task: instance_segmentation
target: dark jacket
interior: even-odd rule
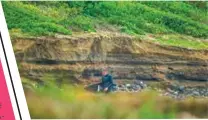
[[[109,87],[111,87],[109,86],[113,84],[113,80],[111,75],[108,74],[104,76],[103,75],[101,85],[103,88]]]

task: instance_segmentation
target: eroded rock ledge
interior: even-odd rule
[[[162,46],[154,43],[124,34],[114,33],[87,33],[83,34],[79,34],[72,36],[64,36],[58,35],[54,37],[43,37],[23,39],[19,38],[13,40],[13,44],[17,61],[23,66],[20,70],[22,76],[28,77],[32,79],[29,74],[29,72],[45,74],[43,73],[56,73],[60,72],[64,73],[63,76],[69,77],[69,74],[78,76],[82,76],[77,79],[87,79],[100,77],[100,70],[104,67],[109,67],[115,79],[122,80],[131,80],[135,79],[142,80],[154,80],[158,81],[163,79],[174,80],[202,81],[207,82],[208,80],[208,50],[192,50],[184,48],[166,46]],[[45,81],[41,78],[35,77],[43,81]],[[75,68],[80,68],[79,70]]]

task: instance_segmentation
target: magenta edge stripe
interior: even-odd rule
[[[16,94],[14,87],[14,86],[11,74],[10,69],[8,62],[6,53],[5,48],[3,43],[3,39],[0,31],[0,37],[3,50],[5,57],[6,62],[9,74],[12,85],[14,95],[17,106],[18,111],[20,119],[22,120],[22,118],[19,106]]]

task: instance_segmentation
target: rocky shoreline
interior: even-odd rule
[[[208,87],[203,86],[205,87],[200,86],[196,87],[186,87],[178,85],[170,85],[165,89],[158,88],[154,88],[150,86],[149,85],[144,83],[143,81],[139,81],[139,82],[131,84],[125,84],[117,85],[117,87],[115,91],[113,92],[139,92],[147,90],[155,91],[159,93],[162,96],[167,96],[176,99],[184,99],[188,97],[201,98],[208,98]]]

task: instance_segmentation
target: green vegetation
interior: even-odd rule
[[[188,41],[177,39],[158,39],[155,41],[157,41],[161,44],[174,46],[178,46],[186,48],[201,49],[208,49],[208,42],[204,43],[199,41]]]
[[[32,5],[28,4],[24,4],[21,2],[3,2],[4,10],[8,26],[8,27],[10,30],[15,29],[19,29],[24,33],[28,33],[31,35],[40,35],[38,36],[45,35],[49,35],[55,33],[71,34],[71,31],[58,24],[58,19],[55,19],[51,17],[45,16],[42,13],[38,8]]]
[[[186,116],[194,115],[198,117],[207,117],[206,112],[207,114],[207,99],[202,100],[200,99],[194,99],[190,98],[183,101],[176,101],[172,99],[158,96],[158,94],[153,91],[144,91],[140,93],[134,93],[130,94],[128,93],[104,94],[100,94],[102,93],[96,95],[92,93],[84,91],[83,86],[78,86],[78,87],[66,85],[60,88],[52,84],[47,85],[47,86],[39,88],[35,88],[35,90],[25,89],[26,96],[30,112],[33,119],[44,118],[51,118],[55,119],[56,118],[62,119],[67,118],[86,118],[84,119],[91,118],[89,119],[98,118],[131,118],[144,118],[142,119],[151,118],[156,118],[160,119],[169,118],[188,117]],[[184,116],[179,114],[186,112]]]
[[[208,43],[206,40],[208,37],[207,1],[191,2],[146,2],[130,1],[126,2],[122,1],[112,2],[96,1],[98,2],[86,1],[52,1],[48,2],[42,1],[36,1],[12,2],[4,1],[2,3],[7,23],[11,37],[22,37],[51,36],[58,34],[71,35],[75,33],[103,31],[102,30],[121,32],[140,37],[150,35],[151,40],[160,44],[165,45],[176,46],[194,49],[208,49]],[[194,99],[189,99],[182,101],[178,101],[168,98],[159,96],[157,93],[149,90],[138,93],[129,93],[95,94],[84,90],[82,85],[72,86],[70,85],[79,82],[75,76],[76,73],[64,69],[62,72],[56,68],[49,71],[44,71],[43,67],[37,68],[42,70],[39,75],[33,75],[33,70],[31,66],[27,69],[18,62],[19,69],[22,76],[22,80],[30,112],[32,118],[118,118],[176,118],[183,112],[199,117],[207,117],[207,99],[202,100]],[[14,48],[15,52],[19,49]],[[163,87],[160,83],[158,86]]]
[[[51,84],[46,87],[40,88],[36,88],[36,93],[32,93],[28,94],[29,108],[32,114],[32,118],[88,118],[175,118],[175,111],[171,111],[167,113],[162,110],[155,113],[155,109],[159,109],[158,107],[152,108],[156,105],[155,101],[151,101],[154,100],[148,98],[154,98],[155,100],[156,94],[154,93],[143,93],[142,95],[126,96],[126,93],[119,101],[119,95],[113,94],[107,96],[103,94],[96,96],[91,93],[85,92],[82,89],[70,86],[65,86],[60,89],[55,86]],[[140,100],[136,101],[130,105],[128,104],[120,104],[125,102],[125,100],[130,101],[135,99],[140,96],[143,96],[143,99],[149,99],[144,101]],[[35,102],[38,103],[34,106],[31,102],[37,99],[41,102]],[[61,114],[59,113],[58,109],[53,107],[58,107],[62,107]],[[52,109],[46,113],[41,111],[45,109]],[[117,100],[121,106],[119,110],[117,108],[119,107],[118,104],[114,104]],[[139,102],[143,103],[140,109]],[[46,103],[42,105],[36,105],[42,103]],[[41,109],[39,108],[37,112],[37,107],[42,107]],[[52,104],[59,104],[57,106]],[[63,107],[63,103],[64,105],[66,107]]]
[[[174,34],[175,35],[162,35],[158,36],[152,41],[157,42],[158,42],[163,45],[177,46],[180,47],[192,49],[208,49],[208,42],[200,40],[195,39],[197,38],[192,38],[185,36],[178,35]]]
[[[207,13],[206,5],[201,7],[200,8],[201,4],[207,4],[207,2],[194,3],[188,2],[134,2],[136,1],[128,2],[89,2],[91,1],[84,2],[80,2],[71,1],[67,2],[3,2],[3,6],[9,29],[21,29],[23,33],[28,33],[32,35],[52,35],[55,33],[67,34],[71,34],[71,31],[90,31],[88,32],[96,31],[96,25],[108,24],[110,25],[117,26],[121,32],[125,32],[129,34],[139,34],[152,33],[156,34],[163,33],[175,33],[184,34],[196,37],[207,38],[208,36]]]

